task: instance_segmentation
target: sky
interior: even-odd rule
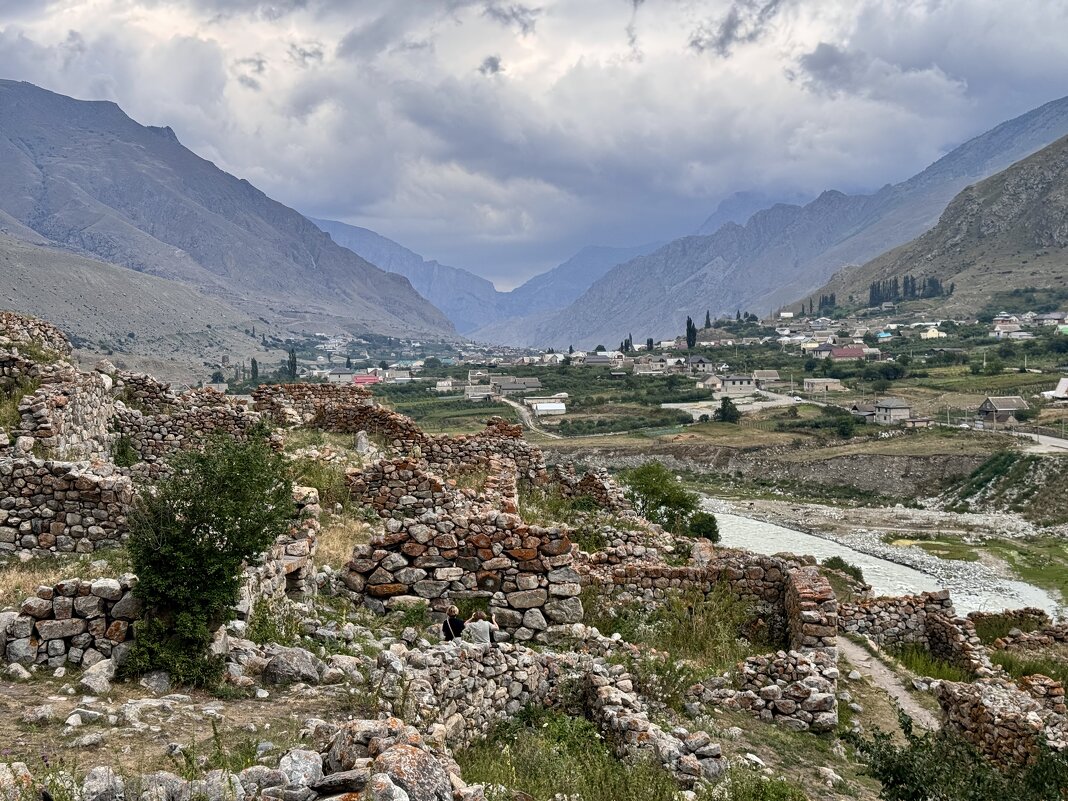
[[[864,192],[911,176],[961,141],[1068,92],[1067,4],[1061,0],[558,0],[0,0],[0,77],[25,80],[77,98],[113,100],[143,125],[169,125],[186,146],[301,212],[369,227],[430,258],[479,273],[506,289],[564,260],[585,244],[634,245],[690,234],[733,191],[763,192],[771,197],[814,196],[826,188]]]

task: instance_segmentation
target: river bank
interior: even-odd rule
[[[1036,606],[1056,615],[1064,606],[1063,598],[1013,577],[1005,563],[992,557],[973,562],[942,559],[917,547],[891,545],[883,539],[887,534],[948,533],[950,527],[961,535],[984,536],[990,535],[1007,536],[1030,536],[1033,526],[1007,515],[954,515],[926,510],[862,508],[852,509],[766,500],[734,501],[704,496],[703,506],[717,515],[723,544],[764,553],[787,551],[810,554],[822,560],[835,555],[860,566],[877,594],[897,595],[945,588],[950,590],[959,613]]]

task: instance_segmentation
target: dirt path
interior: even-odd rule
[[[838,637],[838,646],[840,653],[847,659],[849,663],[876,686],[886,691],[895,702],[920,726],[929,730],[940,729],[940,723],[934,714],[915,699],[895,672],[883,662],[869,652],[863,647],[843,637]]]
[[[534,418],[529,408],[522,404],[514,401],[506,397],[502,397],[503,402],[511,406],[516,409],[523,424],[530,429],[546,437],[553,439],[563,439],[561,435],[549,432],[539,426],[534,422]]]

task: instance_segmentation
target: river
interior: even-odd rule
[[[920,570],[853,549],[830,539],[766,522],[736,515],[716,512],[722,545],[746,549],[765,554],[784,552],[812,555],[821,561],[832,556],[838,556],[862,569],[866,580],[878,595],[901,595],[941,589],[943,585],[937,578]],[[1040,608],[1055,616],[1061,607],[1054,597],[1042,589],[1021,581],[999,578],[980,588],[971,583],[956,587],[951,580],[944,583],[951,593],[958,614],[966,614],[972,611],[992,611],[1029,606]]]

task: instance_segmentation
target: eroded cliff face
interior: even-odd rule
[[[938,494],[950,484],[971,473],[986,460],[984,455],[946,455],[916,456],[864,454],[812,458],[804,461],[783,458],[786,452],[778,448],[749,451],[724,447],[661,445],[643,449],[639,452],[624,448],[594,448],[553,443],[544,447],[547,458],[555,462],[572,460],[599,467],[625,469],[638,466],[653,457],[672,469],[705,473],[729,474],[739,478],[792,482],[809,482],[822,486],[840,486],[889,497],[927,497]]]

